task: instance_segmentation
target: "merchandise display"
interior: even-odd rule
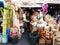
[[[8,38],[6,34],[5,36],[2,36],[2,43],[4,44],[8,42]]]
[[[4,10],[3,17],[3,35],[6,35],[6,29],[11,27],[12,23],[12,11],[11,7],[6,6]]]
[[[23,43],[22,45],[26,43],[24,42],[28,42],[28,40],[31,45],[37,45],[35,44],[41,45],[39,44],[44,45],[42,44],[46,45],[50,44],[51,45],[60,45],[59,41],[60,43],[60,7],[59,6],[60,4],[55,4],[51,3],[53,4],[47,3],[45,3],[49,1],[49,0],[45,2],[43,2],[43,0],[41,0],[42,2],[40,3],[39,4],[40,0],[35,1],[34,0],[30,0],[24,1],[26,0],[22,1],[24,0],[18,1],[20,0],[14,0],[16,1],[10,0],[12,1],[3,1],[5,2],[1,1],[0,2],[0,43],[5,44],[12,42],[10,43],[14,44],[21,43],[21,39]],[[34,1],[36,3],[33,3],[33,1]],[[26,45],[28,45],[27,43]]]

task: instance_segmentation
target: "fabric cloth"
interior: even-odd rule
[[[48,4],[47,3],[42,6],[43,12],[45,14],[47,14],[48,10]]]
[[[0,1],[0,7],[4,7],[4,2],[2,1]]]
[[[15,11],[13,15],[13,26],[17,26],[20,31],[20,23],[19,23],[19,19],[17,18],[17,15],[15,15]],[[14,11],[14,10],[13,10]]]

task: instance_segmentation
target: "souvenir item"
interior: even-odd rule
[[[3,36],[2,37],[2,43],[4,44],[8,42],[8,40],[7,35]]]
[[[45,42],[44,38],[40,38],[39,40],[39,44],[45,44]]]
[[[6,30],[8,27],[9,29],[12,24],[12,20],[11,22],[12,18],[12,10],[11,6],[5,6],[4,8],[3,19],[3,35],[6,35]]]
[[[2,1],[0,1],[0,7],[4,7],[4,2]]]
[[[18,35],[18,28],[16,26],[12,26],[14,27],[11,27],[11,30],[10,37],[14,37]]]
[[[43,13],[46,14],[47,14],[48,10],[48,4],[46,3],[47,4],[43,4],[42,9],[43,9]]]

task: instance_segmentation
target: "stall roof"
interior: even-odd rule
[[[42,3],[40,4],[18,4],[19,7],[42,7]]]
[[[60,4],[60,1],[58,0],[11,0],[11,2],[15,4],[15,3],[19,3],[18,6],[21,7],[42,7],[42,4],[45,3],[49,3],[56,4]],[[31,5],[29,3],[34,3],[36,4],[31,4]],[[28,4],[25,4],[23,3],[27,3]]]

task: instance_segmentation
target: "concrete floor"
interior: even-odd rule
[[[5,44],[0,44],[1,45],[31,45],[29,41],[29,37],[27,33],[24,33],[21,38],[17,44],[13,44],[9,43]],[[49,44],[40,44],[41,45],[51,45]],[[36,45],[40,45],[38,44],[36,44]]]
[[[28,36],[24,33],[21,38],[17,44],[13,44],[9,43],[5,44],[0,44],[1,45],[30,45],[30,44],[28,40]]]
[[[17,44],[11,44],[11,43],[8,43],[6,45],[31,45],[29,41],[29,32],[28,32],[28,29],[25,29],[25,33],[23,33],[21,38]],[[50,44],[40,44],[40,45],[50,45]],[[0,44],[0,45],[3,45],[3,44]],[[39,45],[39,44],[36,44],[36,45]],[[4,44],[5,45],[5,44]]]
[[[26,35],[28,33],[24,34],[23,33],[22,37],[18,43],[16,44],[7,43],[6,45],[31,45],[29,41],[29,37]],[[38,45],[52,45],[50,44],[35,44]],[[0,44],[0,45],[4,45],[2,44]]]

